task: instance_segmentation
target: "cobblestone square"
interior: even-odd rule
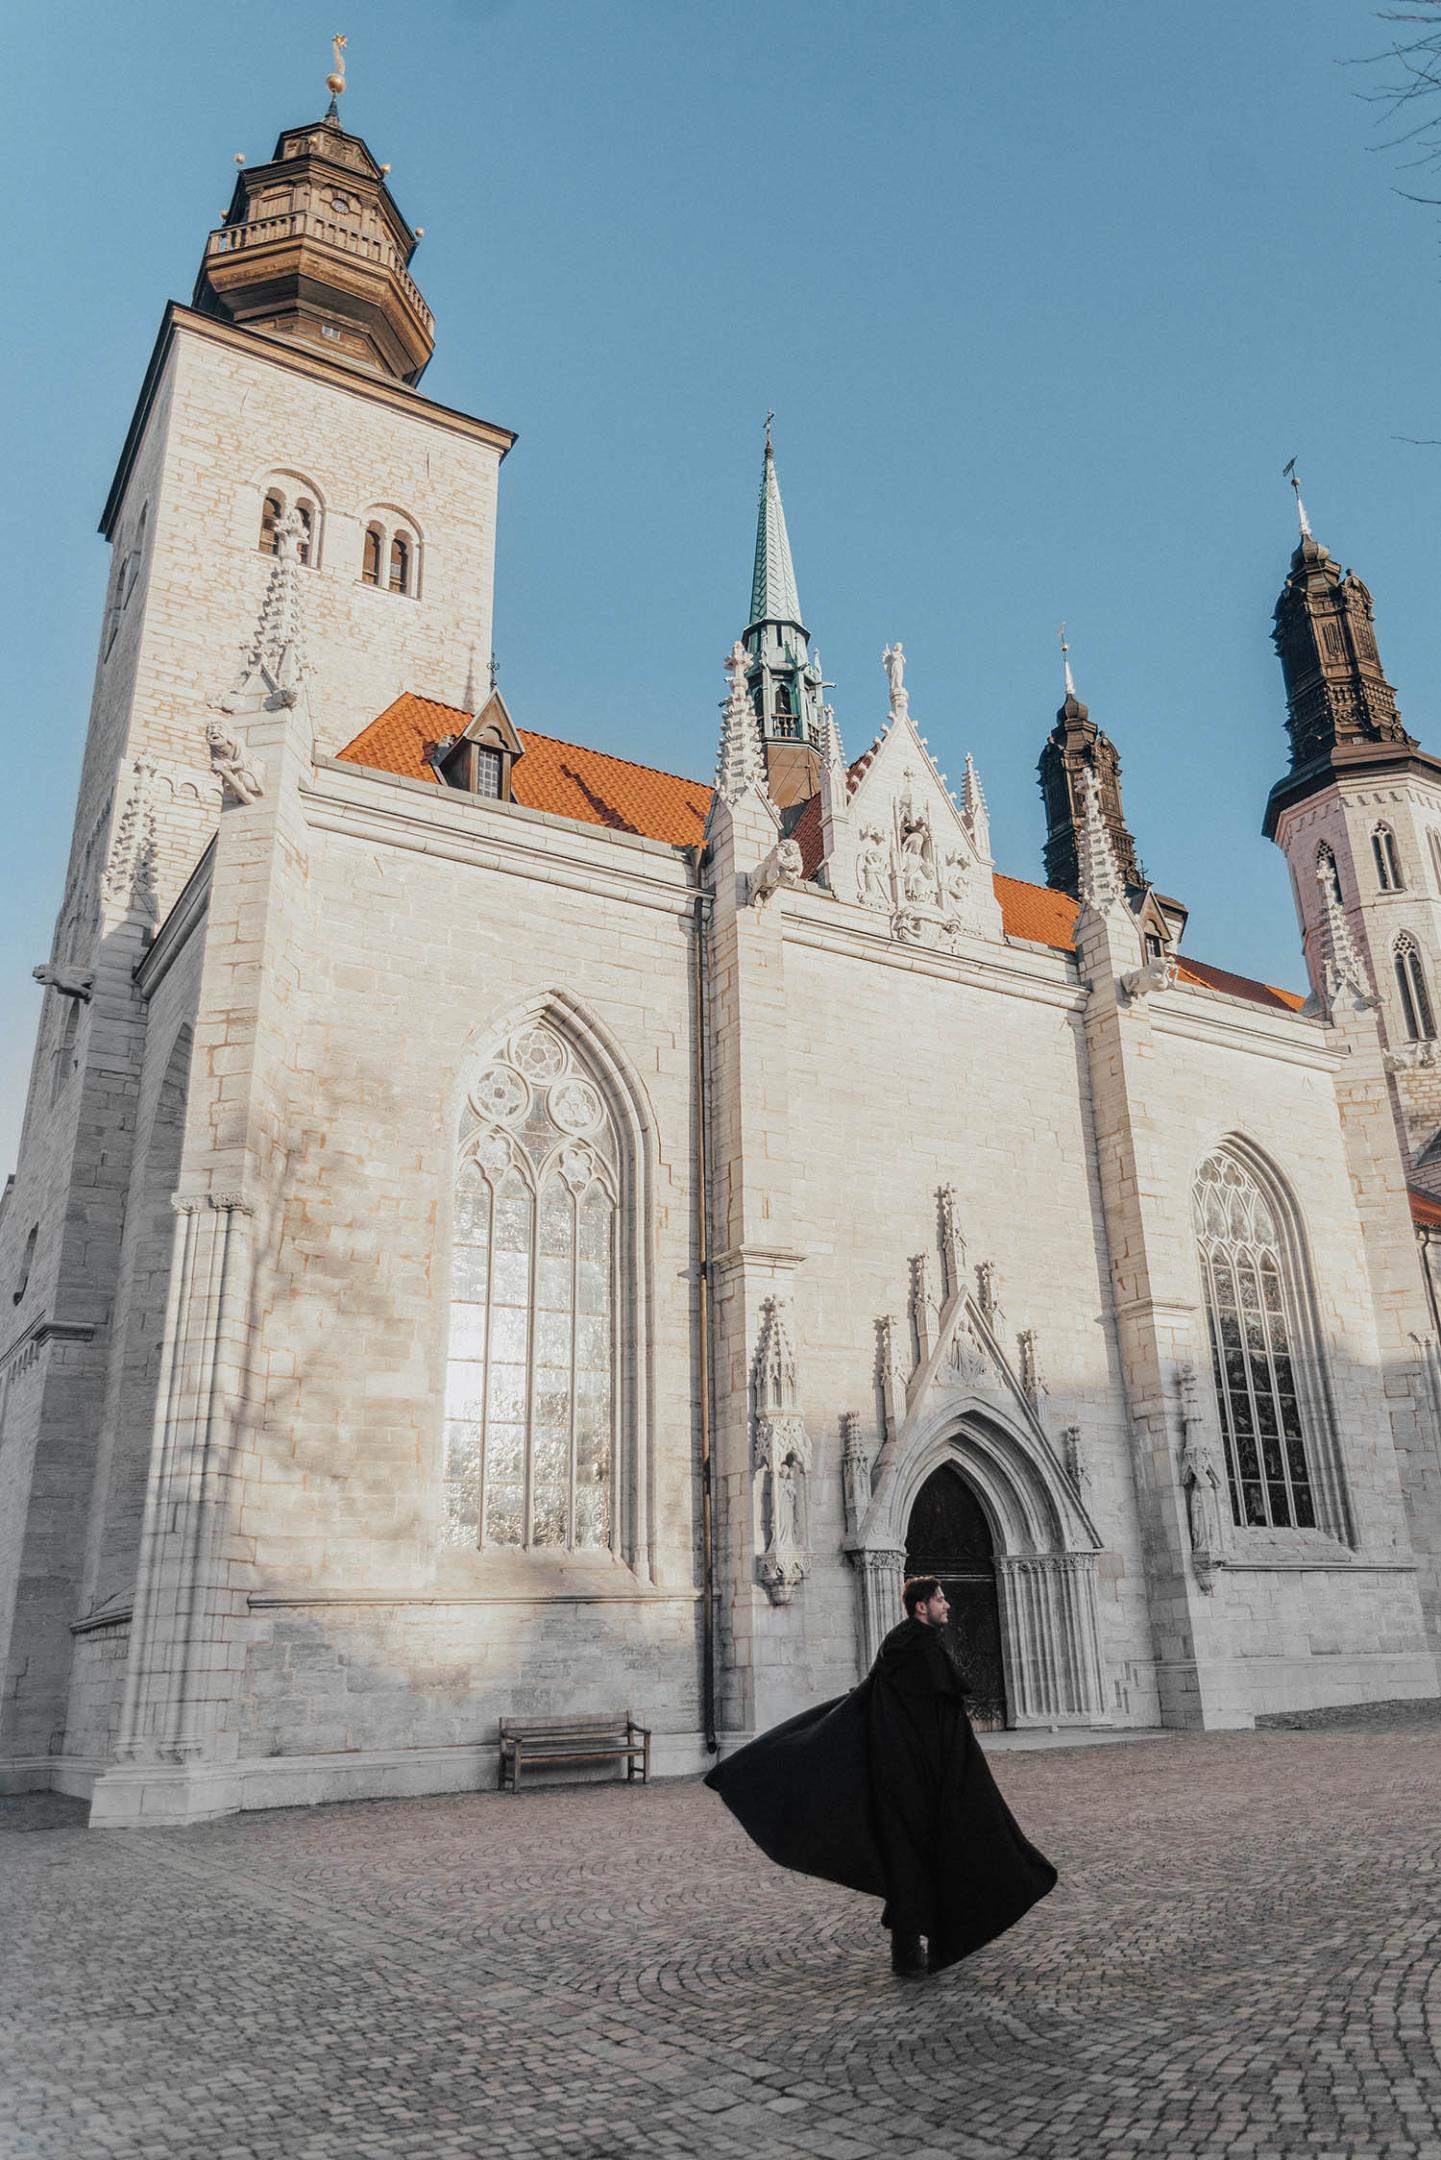
[[[1025,1826],[1062,1869],[1060,1889],[1010,1935],[950,1974],[919,1986],[891,1980],[873,1902],[770,1868],[698,1783],[577,1788],[259,1813],[179,1831],[88,1833],[79,1804],[44,1795],[0,1803],[0,1920],[4,1944],[2,2152],[26,2160],[350,2160],[553,2151],[586,2160],[645,2152],[851,2160],[909,2151],[1029,2160],[1440,2156],[1441,1726],[1430,1703],[1256,1731],[994,1756],[998,1779]]]

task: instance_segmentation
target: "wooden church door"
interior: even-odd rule
[[[906,1576],[930,1575],[940,1579],[951,1607],[946,1633],[948,1646],[971,1693],[966,1708],[977,1730],[1001,1730],[1006,1726],[1006,1704],[993,1540],[980,1503],[960,1472],[945,1464],[929,1476],[915,1500],[908,1525],[905,1567]]]

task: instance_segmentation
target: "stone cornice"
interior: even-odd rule
[[[1151,1001],[1150,1012],[1153,1034],[1238,1048],[1333,1074],[1342,1068],[1343,1057],[1325,1041],[1320,1023],[1299,1013],[1275,1012],[1227,995],[1203,989],[1189,1007],[1180,1003],[1196,986],[1178,985]]]
[[[1273,839],[1286,812],[1338,783],[1348,780],[1363,783],[1396,775],[1414,775],[1441,785],[1441,761],[1413,745],[1385,742],[1343,746],[1287,774],[1270,791],[1261,829],[1266,838]]]
[[[815,894],[799,891],[790,893],[783,933],[787,942],[1048,1005],[1080,1012],[1086,999],[1069,956],[1046,949],[1049,961],[1033,946],[970,939],[956,952],[895,941],[877,914]]]
[[[181,333],[240,351],[331,388],[495,448],[503,459],[517,438],[514,432],[431,400],[415,389],[383,377],[369,378],[346,364],[245,327],[238,326],[173,301],[167,305],[99,523],[100,534],[109,540],[141,441],[171,353]]]
[[[495,805],[481,798],[448,800],[424,785],[378,774],[342,761],[318,759],[311,784],[301,789],[306,818],[313,829],[526,879],[553,887],[616,899],[691,919],[697,894],[692,869],[682,850],[638,836],[619,834],[516,805]],[[569,858],[557,854],[551,835],[565,836]]]
[[[23,1369],[33,1356],[51,1342],[68,1343],[89,1343],[97,1332],[95,1323],[53,1319],[42,1312],[0,1353],[0,1370],[4,1370],[17,1360],[21,1361],[18,1369]]]

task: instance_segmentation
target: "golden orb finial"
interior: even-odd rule
[[[326,79],[326,85],[333,97],[337,97],[345,91],[346,83],[344,52],[348,41],[346,35],[337,33],[332,39],[333,59],[333,69]]]

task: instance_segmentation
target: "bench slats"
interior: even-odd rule
[[[642,1783],[648,1782],[651,1731],[637,1724],[630,1712],[622,1714],[581,1714],[565,1719],[541,1720],[500,1719],[500,1785],[518,1791],[524,1763],[625,1759],[627,1782],[634,1781],[638,1763]]]

